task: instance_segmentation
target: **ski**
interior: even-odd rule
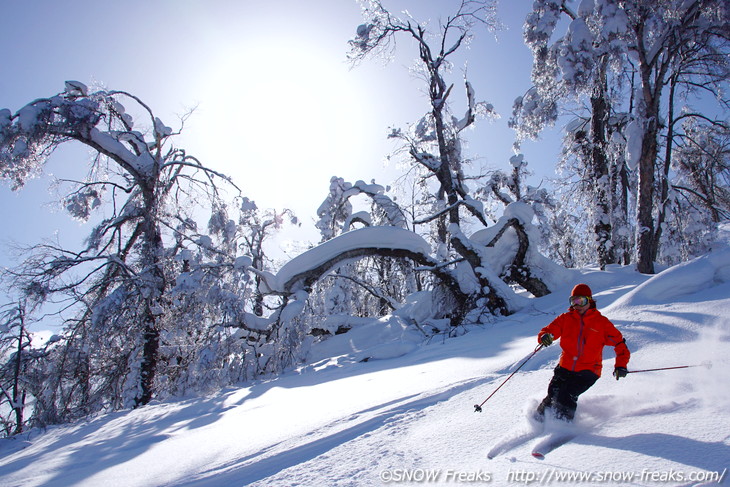
[[[491,448],[487,454],[487,458],[491,460],[497,456],[513,449],[542,434],[543,433],[542,429],[536,429],[520,432],[516,434],[508,435],[499,441]]]
[[[535,444],[532,450],[532,456],[538,459],[544,459],[547,454],[574,439],[578,435],[575,433],[552,433]]]

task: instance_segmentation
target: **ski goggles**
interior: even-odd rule
[[[585,306],[590,302],[590,298],[585,296],[571,296],[569,299],[569,303],[573,306],[578,306],[580,307]]]

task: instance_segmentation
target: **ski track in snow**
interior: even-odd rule
[[[486,454],[498,440],[528,426],[527,418],[545,392],[560,351],[557,345],[540,351],[476,414],[473,405],[481,403],[534,349],[536,332],[565,308],[566,288],[534,301],[533,306],[503,320],[446,341],[433,341],[403,356],[360,363],[345,356],[317,362],[276,379],[225,390],[211,396],[156,404],[134,411],[112,413],[72,425],[51,428],[0,441],[0,483],[3,487],[124,485],[132,487],[327,486],[383,486],[394,474],[424,470],[438,475],[430,485],[467,485],[448,476],[448,472],[489,473],[492,485],[526,485],[516,474],[540,476],[572,473],[635,474],[630,481],[604,482],[600,485],[711,485],[715,483],[672,479],[658,483],[645,475],[721,471],[730,466],[730,398],[727,353],[730,340],[730,284],[692,274],[711,272],[705,261],[695,269],[690,264],[670,274],[693,277],[691,295],[669,285],[662,273],[650,279],[628,269],[612,268],[607,272],[585,271],[577,277],[593,287],[600,309],[624,332],[633,355],[629,370],[713,361],[713,367],[635,374],[616,382],[612,377],[613,351],[605,349],[603,377],[579,401],[575,438],[539,461],[529,455],[536,438],[488,461]],[[589,481],[563,485],[598,485]],[[660,300],[668,288],[670,300]],[[363,356],[359,349],[350,356]]]
[[[284,469],[312,460],[336,447],[371,433],[392,423],[403,421],[402,417],[408,417],[415,411],[419,411],[449,398],[484,382],[483,380],[470,380],[438,392],[430,394],[416,394],[392,401],[360,412],[334,422],[318,430],[273,446],[262,451],[207,472],[202,472],[201,478],[176,484],[182,486],[204,486],[231,485],[235,484],[252,485],[257,481],[266,479]]]

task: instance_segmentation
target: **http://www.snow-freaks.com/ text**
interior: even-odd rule
[[[462,471],[451,469],[393,468],[380,471],[380,480],[386,484],[418,484],[439,483],[468,484],[472,485],[508,482],[513,485],[520,484],[529,485],[574,484],[622,484],[633,482],[657,483],[657,485],[681,482],[701,482],[722,484],[726,476],[727,468],[720,471],[698,470],[693,471],[644,469],[640,471],[608,471],[592,472],[568,471],[555,468],[546,468],[542,470],[535,470],[514,468],[508,471],[505,479],[498,479],[505,474],[498,475],[487,471]]]

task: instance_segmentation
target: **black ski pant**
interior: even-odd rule
[[[547,395],[536,409],[540,419],[544,418],[545,410],[550,407],[558,419],[572,421],[575,415],[578,397],[589,389],[597,380],[599,376],[588,370],[574,372],[557,365],[554,372],[554,375],[549,384]]]

